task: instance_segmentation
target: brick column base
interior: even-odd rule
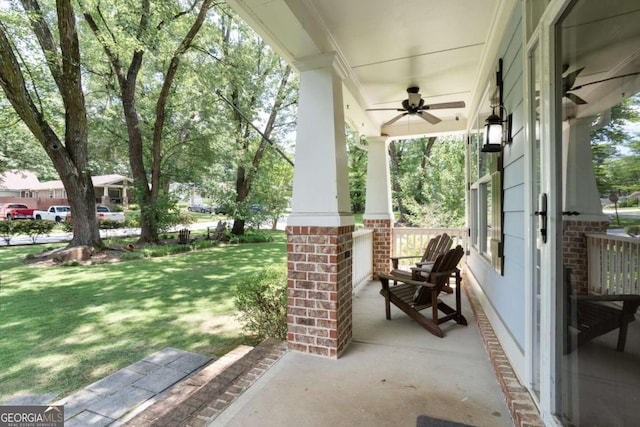
[[[583,295],[588,293],[588,283],[587,246],[585,234],[592,233],[605,232],[609,225],[608,221],[580,221],[565,219],[563,222],[563,263],[565,268],[569,268],[571,272],[570,280],[573,290],[576,294]]]
[[[364,219],[363,222],[365,227],[370,228],[374,230],[373,241],[373,278],[377,279],[379,274],[389,273],[391,269],[392,244],[393,220],[380,220]]]
[[[352,339],[352,251],[354,226],[324,227],[302,226],[289,226],[287,230],[288,280],[288,349],[334,358],[339,357]]]

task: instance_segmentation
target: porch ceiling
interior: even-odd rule
[[[494,66],[496,37],[507,22],[515,0],[407,0],[399,1],[377,0],[228,0],[229,4],[280,54],[290,62],[324,53],[335,51],[345,74],[344,83],[345,116],[362,134],[400,136],[446,133],[465,130],[469,113],[480,96],[478,89]],[[381,125],[400,113],[395,111],[367,112],[368,108],[398,108],[407,96],[406,89],[411,86],[419,86],[426,104],[454,101],[465,101],[466,108],[434,110],[433,114],[443,120],[435,126],[415,116],[407,116],[382,129]]]
[[[563,97],[563,109],[564,119],[596,115],[620,102],[625,98],[640,91],[640,39],[640,5],[637,1],[591,2],[577,3],[562,24],[562,40],[564,48],[561,56],[562,65],[567,66],[567,74],[582,69],[575,80],[574,89],[569,91],[588,102],[579,106]]]

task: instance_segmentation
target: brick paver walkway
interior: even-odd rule
[[[143,412],[128,421],[125,425],[133,427],[154,426],[170,426],[199,427],[207,425],[241,394],[246,390],[286,352],[286,343],[282,341],[269,339],[254,348],[241,346],[206,367],[188,379],[177,384]]]

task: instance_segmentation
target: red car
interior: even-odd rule
[[[8,220],[17,219],[33,219],[33,214],[35,210],[30,208],[25,204],[13,203],[7,204],[0,204],[0,217]]]

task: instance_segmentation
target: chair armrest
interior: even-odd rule
[[[389,258],[392,260],[408,259],[415,258],[421,258],[421,256],[396,256]]]
[[[575,298],[580,300],[599,301],[609,301],[613,302],[617,301],[626,302],[624,301],[633,302],[640,301],[640,295],[634,294],[608,294],[604,295],[571,295]]]
[[[416,266],[421,267],[431,267],[435,264],[434,263],[433,261],[428,261],[424,262],[416,262]]]
[[[437,272],[432,272],[429,276],[435,278],[445,276],[450,276],[455,273],[460,271],[459,270],[458,268],[453,268],[455,269],[445,271]]]
[[[397,269],[398,267],[398,261],[402,259],[412,259],[421,258],[421,256],[396,256],[390,258],[392,262],[392,267],[393,269]]]
[[[383,288],[385,288],[385,281],[388,289],[388,281],[391,280],[401,282],[407,284],[413,285],[420,286],[427,284],[426,282],[422,281],[418,281],[402,277],[390,275],[383,274],[379,274],[378,276],[381,281]]]

